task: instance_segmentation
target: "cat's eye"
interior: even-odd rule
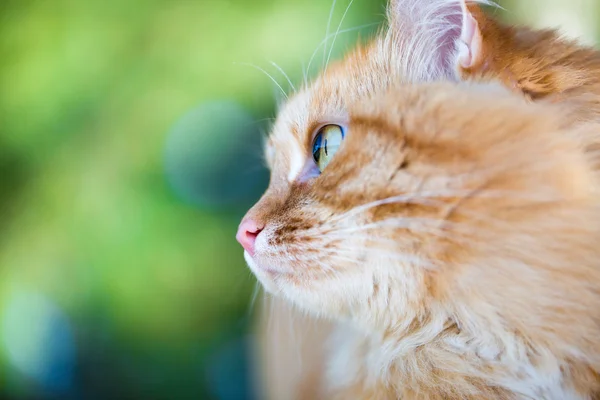
[[[344,130],[340,125],[328,124],[319,129],[314,139],[312,148],[313,158],[318,168],[322,172],[328,164],[340,146],[345,135]]]

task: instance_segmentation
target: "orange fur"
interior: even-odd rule
[[[352,327],[339,330],[330,350],[323,398],[384,399],[488,399],[561,398],[586,399],[600,392],[600,285],[600,208],[598,204],[597,177],[578,141],[563,131],[564,115],[553,107],[535,107],[509,95],[441,84],[425,86],[401,87],[350,108],[347,139],[322,175],[307,183],[289,183],[276,203],[267,195],[258,205],[266,223],[263,242],[249,262],[264,286],[311,313],[346,322]],[[377,203],[400,195],[394,202]],[[598,130],[596,125],[578,129]]]
[[[249,214],[258,219],[270,220],[285,215],[294,204],[289,204],[290,188],[300,171],[296,166],[305,164],[314,128],[324,123],[351,121],[350,110],[366,98],[377,97],[381,104],[403,106],[403,91],[418,90],[411,88],[394,89],[394,97],[383,100],[381,95],[400,82],[417,82],[442,78],[484,82],[499,82],[532,100],[543,103],[560,103],[568,113],[552,123],[571,126],[574,120],[596,120],[600,112],[600,58],[596,51],[563,39],[554,31],[534,31],[525,27],[507,26],[486,15],[474,4],[469,4],[469,10],[477,22],[483,42],[476,63],[467,69],[452,66],[448,69],[428,67],[421,53],[431,52],[432,46],[408,39],[420,31],[418,22],[393,17],[399,8],[415,0],[392,0],[389,31],[352,51],[340,62],[331,65],[310,85],[291,98],[278,117],[268,144],[273,155],[270,160],[272,178],[269,190]],[[270,323],[275,326],[287,325],[286,319],[302,321],[295,324],[294,336],[279,328],[269,330],[263,321],[262,340],[266,362],[265,387],[278,389],[264,396],[273,399],[317,399],[321,384],[331,357],[323,351],[308,351],[305,343],[322,343],[332,329],[329,323],[284,307],[280,304]],[[355,170],[345,172],[345,178],[354,175],[360,189],[352,193],[339,193],[339,182],[331,182],[322,200],[334,202],[342,198],[346,203],[337,212],[367,202],[377,194],[367,190],[367,181],[359,179],[360,166],[369,161],[358,148],[350,160]],[[564,374],[571,376],[572,385],[581,392],[599,382],[596,370],[568,359],[560,366]],[[599,129],[564,129],[574,139],[581,139],[589,155],[600,150]],[[375,390],[369,395],[358,397],[342,394],[342,398],[385,398],[381,387],[365,389],[361,379],[347,390]],[[292,238],[295,232],[306,228],[306,221],[289,220],[282,227],[282,237]],[[469,252],[461,247],[437,254],[448,265],[457,262],[455,258]],[[441,296],[448,289],[437,280],[428,277],[423,284],[436,296]],[[308,254],[314,258],[332,251],[311,238],[304,238],[305,243],[313,242]],[[404,398],[452,398],[451,394],[438,395],[427,391],[428,396],[407,390]],[[449,158],[466,156],[461,145],[453,151],[438,152]],[[476,104],[465,101],[466,108],[454,110],[459,114],[475,114]],[[406,206],[419,215],[427,215],[428,209],[411,204]],[[381,218],[396,211],[390,207],[381,207],[377,212]],[[376,109],[384,112],[377,121],[385,124],[390,118],[389,111]],[[501,391],[496,394],[486,394],[484,398],[510,398]],[[589,161],[597,169],[600,164],[590,157]],[[299,285],[304,278],[291,276]],[[391,166],[382,162],[380,172]],[[388,134],[390,130],[383,126],[379,130]],[[556,125],[548,134],[561,129]],[[468,379],[477,388],[477,380]],[[508,180],[506,185],[513,185],[516,181]],[[352,362],[358,363],[361,358],[357,356]],[[275,357],[285,361],[274,363]],[[355,327],[345,327],[354,333]],[[452,6],[452,0],[444,0]]]
[[[470,8],[479,25],[483,39],[482,52],[477,64],[467,69],[460,69],[462,79],[478,79],[491,80],[500,79],[509,87],[515,88],[534,99],[539,99],[554,96],[558,100],[586,93],[600,93],[600,54],[596,50],[582,46],[575,41],[564,39],[556,30],[533,30],[529,28],[506,25],[488,16],[472,4]]]

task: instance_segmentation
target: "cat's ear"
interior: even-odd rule
[[[456,61],[459,68],[469,69],[474,67],[480,63],[482,58],[483,42],[481,31],[478,22],[475,18],[471,10],[467,4],[466,0],[460,0],[461,10],[461,18],[462,22],[460,38],[457,42],[457,50]],[[477,11],[480,13],[479,7],[473,4],[470,5],[473,9],[477,8]]]
[[[483,40],[478,19],[485,18],[478,3],[489,3],[485,0],[390,0],[388,16],[391,34],[406,64],[408,57],[412,70],[420,71],[421,78],[439,77],[440,74],[450,77],[454,77],[459,70],[475,68],[482,60]]]

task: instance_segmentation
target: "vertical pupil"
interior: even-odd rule
[[[313,156],[314,160],[318,163],[320,158],[320,153],[322,141],[322,135],[320,132],[316,137],[313,146]]]

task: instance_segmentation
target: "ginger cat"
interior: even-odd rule
[[[551,105],[535,105],[490,86],[461,87],[445,83],[393,87],[350,107],[344,123],[323,125],[307,131],[275,131],[269,161],[273,174],[268,191],[242,222],[240,241],[244,246],[247,263],[266,290],[313,314],[339,321],[327,348],[323,384],[310,398],[339,399],[590,399],[600,395],[600,185],[591,154],[583,151],[578,136],[587,131],[598,132],[600,125],[590,124],[572,129],[572,118]],[[287,179],[295,158],[285,155],[311,155],[294,182]]]
[[[461,0],[392,0],[389,9],[389,28],[381,35],[351,51],[344,60],[331,65],[313,82],[293,96],[283,108],[275,124],[267,151],[269,157],[285,161],[286,170],[273,166],[273,179],[286,179],[290,185],[303,177],[308,182],[316,176],[315,170],[306,172],[310,159],[305,150],[307,138],[322,125],[347,123],[349,111],[356,103],[394,87],[401,82],[418,82],[439,80],[496,81],[532,100],[546,103],[557,102],[570,109],[578,120],[594,120],[600,113],[600,57],[597,52],[560,38],[554,31],[536,31],[523,27],[507,26],[485,14],[476,3],[466,3]],[[319,396],[329,359],[327,355],[333,331],[339,330],[339,323],[300,314],[279,298],[268,298],[264,309],[266,316],[259,324],[263,350],[265,398],[281,400],[297,398],[315,399]],[[598,132],[594,130],[573,130],[570,135],[581,135],[588,150],[598,149]],[[286,190],[270,191],[265,197],[283,199],[290,195]],[[258,236],[260,226],[246,226]],[[259,208],[269,207],[269,203],[261,202]]]

